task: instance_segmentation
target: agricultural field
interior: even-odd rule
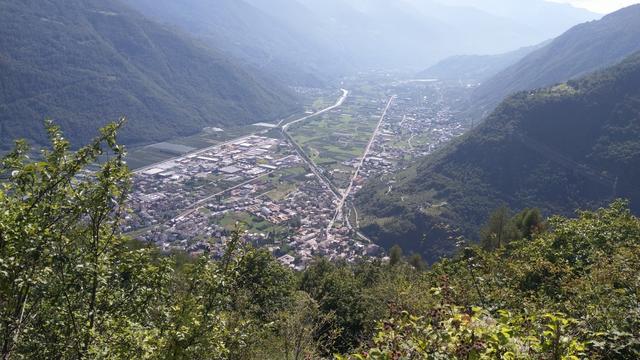
[[[355,170],[354,166],[363,154],[368,143],[376,127],[385,104],[385,99],[383,94],[379,97],[373,97],[362,93],[354,92],[346,101],[343,106],[323,115],[295,125],[288,130],[290,134],[306,153],[325,173],[330,180],[339,188],[346,188]]]
[[[265,180],[267,183],[266,187],[267,191],[262,194],[270,200],[276,202],[283,200],[289,195],[297,190],[299,181],[303,180],[308,173],[308,170],[303,167],[296,167],[294,168],[290,168],[277,171],[272,174]]]
[[[261,233],[266,234],[271,233],[273,234],[285,232],[287,230],[284,226],[275,225],[263,219],[244,211],[238,212],[227,212],[221,219],[217,220],[217,224],[230,231],[235,229],[238,225],[244,230],[254,233]]]

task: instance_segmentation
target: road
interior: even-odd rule
[[[364,241],[370,243],[374,243],[371,239],[358,230],[360,227],[358,217],[357,209],[353,205],[352,208],[350,209],[350,213],[346,216],[345,217],[348,228],[351,230]],[[355,215],[356,224],[355,229],[352,225],[349,218],[350,216],[351,210],[352,209]]]
[[[351,193],[355,182],[360,173],[361,169],[364,164],[373,144],[378,133],[380,129],[388,111],[396,97],[396,95],[390,96],[390,98],[371,137],[371,138],[362,156],[350,181],[350,183],[345,192],[343,193],[341,198],[336,209],[336,212],[333,218],[330,222],[328,226],[326,232],[328,238],[330,233],[330,232],[338,218],[343,212],[344,205]]]
[[[335,104],[329,107],[323,109],[314,113],[299,119],[295,120],[283,125],[284,120],[282,120],[278,123],[278,127],[282,127],[282,131],[286,132],[291,125],[304,121],[322,114],[328,112],[341,106],[347,98],[350,92],[345,89],[340,89],[343,93],[342,95]]]
[[[334,105],[328,107],[306,116],[283,125],[284,119],[278,123],[278,127],[282,129],[285,139],[289,141],[304,161],[308,164],[312,171],[320,180],[323,184],[329,188],[337,199],[339,195],[336,191],[335,186],[328,181],[314,163],[308,157],[300,147],[286,131],[290,125],[304,121],[332,110],[341,106],[349,95],[349,90],[341,89],[343,93]],[[186,208],[177,216],[171,220],[179,220],[199,210],[209,201],[228,192],[253,182],[261,178],[268,176],[271,172],[259,176],[248,180],[242,183],[197,201]],[[253,135],[252,134],[243,137],[234,139],[226,142],[202,149],[200,149],[194,152],[139,169],[134,173],[139,173],[147,170],[159,165],[172,161],[179,160],[189,155],[197,155],[208,152],[222,146],[242,141]]]
[[[183,159],[187,156],[194,155],[199,155],[215,149],[218,147],[230,144],[244,140],[251,136],[255,135],[255,132],[242,137],[233,139],[232,139],[222,143],[216,144],[206,148],[199,149],[189,153],[164,160],[160,162],[136,169],[132,174],[138,174],[163,164],[174,161]],[[290,125],[304,121],[308,119],[322,114],[332,110],[342,105],[348,96],[349,95],[349,91],[345,89],[341,89],[342,93],[343,93],[336,103],[333,105],[288,123],[283,126],[285,119],[280,120],[276,127],[277,128],[282,128],[285,132]]]
[[[224,190],[200,200],[188,207],[179,215],[173,218],[172,220],[178,221],[187,216],[203,208],[208,201],[224,194],[228,192],[236,189],[260,179],[268,176],[274,172],[269,172],[259,176],[251,179]]]
[[[312,161],[302,148],[288,132],[288,128],[292,125],[309,119],[330,111],[341,106],[347,98],[350,92],[345,89],[341,89],[343,93],[342,95],[335,104],[319,111],[281,126],[282,133],[284,137],[294,148],[303,161],[307,164],[316,177],[331,191],[337,200],[342,196],[341,194],[334,184],[325,177],[322,170]]]
[[[250,134],[245,136],[238,138],[233,139],[225,142],[216,144],[206,148],[199,149],[195,151],[176,157],[172,158],[140,168],[136,169],[132,174],[139,174],[152,168],[160,166],[160,165],[175,161],[180,160],[192,155],[199,155],[210,151],[222,146],[228,145],[237,142],[241,142],[254,134]]]

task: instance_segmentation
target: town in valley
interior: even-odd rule
[[[369,178],[388,176],[407,167],[411,160],[431,153],[467,130],[469,126],[452,110],[452,102],[470,86],[434,81],[387,82],[385,86],[357,85],[339,92],[314,89],[295,89],[314,100],[306,114],[276,123],[258,122],[235,135],[224,129],[205,129],[206,133],[227,136],[209,146],[187,146],[188,142],[154,144],[146,147],[143,153],[159,153],[167,159],[141,165],[135,171],[130,214],[124,230],[138,239],[156,245],[164,251],[178,250],[193,254],[208,252],[214,256],[220,256],[232,231],[240,229],[244,241],[254,246],[268,249],[285,265],[298,270],[303,269],[314,257],[323,256],[333,260],[355,261],[363,257],[384,256],[384,251],[360,231],[360,220],[352,199]],[[394,182],[391,177],[388,181],[390,190]]]

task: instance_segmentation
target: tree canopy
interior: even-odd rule
[[[632,215],[627,202],[621,200],[597,211],[579,212],[577,217],[553,217],[545,222],[534,208],[509,217],[506,209],[499,210],[489,223],[494,235],[500,221],[509,222],[516,232],[498,246],[484,247],[458,239],[457,254],[426,267],[414,253],[405,258],[397,248],[392,262],[372,259],[353,264],[318,259],[298,274],[279,264],[269,253],[243,244],[238,230],[226,239],[227,251],[220,260],[208,255],[163,254],[151,246],[135,243],[119,231],[126,211],[130,177],[125,161],[126,150],[115,141],[123,121],[105,127],[94,141],[74,153],[54,123],[47,124],[52,146],[35,159],[23,142],[0,163],[0,351],[3,359],[42,358],[77,359],[308,359],[325,358],[352,359],[494,359],[632,359],[640,357],[640,276],[640,219]]]

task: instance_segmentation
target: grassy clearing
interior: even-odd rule
[[[283,226],[275,225],[265,220],[246,212],[229,212],[224,215],[223,218],[218,221],[218,224],[229,230],[233,230],[238,222],[245,230],[256,233],[282,232],[286,230]]]
[[[280,201],[286,198],[290,193],[294,192],[298,188],[295,184],[291,183],[284,183],[277,185],[277,187],[265,194],[273,201]]]

